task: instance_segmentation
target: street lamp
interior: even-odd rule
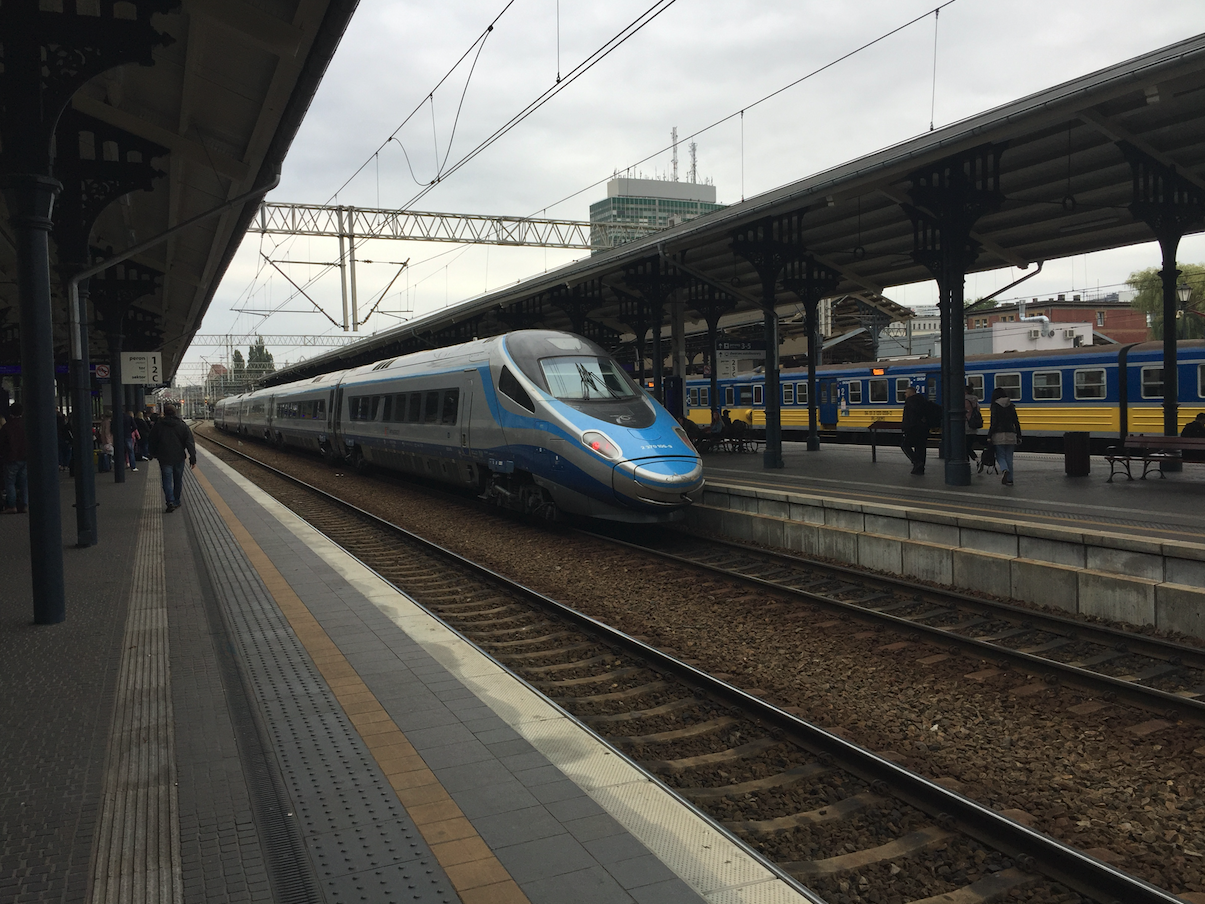
[[[1176,287],[1176,292],[1180,305],[1176,313],[1177,323],[1177,338],[1182,338],[1185,308],[1192,294],[1192,288],[1186,283],[1181,283]]]

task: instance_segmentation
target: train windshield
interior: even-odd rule
[[[562,401],[604,401],[632,399],[639,393],[612,359],[580,356],[542,358],[539,363],[550,393]]]

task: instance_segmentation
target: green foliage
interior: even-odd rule
[[[246,367],[249,380],[257,382],[275,370],[273,355],[266,350],[262,336],[257,336],[256,341],[249,349]]]
[[[243,356],[240,350],[235,350],[232,355],[231,382],[236,391],[241,391],[248,378]]]
[[[1182,338],[1205,338],[1205,264],[1176,264],[1182,272],[1177,284],[1186,284],[1193,290],[1178,323],[1177,337]],[[1159,268],[1149,268],[1132,273],[1126,282],[1136,293],[1131,305],[1150,315],[1151,339],[1162,339],[1163,321],[1163,297],[1162,280]]]

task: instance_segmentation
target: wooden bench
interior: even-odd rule
[[[1140,479],[1145,479],[1152,469],[1169,462],[1184,462],[1184,452],[1205,452],[1205,438],[1182,437],[1142,434],[1129,434],[1121,446],[1113,447],[1106,451],[1105,460],[1110,463],[1111,471],[1107,482],[1111,482],[1116,473],[1124,472],[1129,480],[1134,480],[1130,466],[1135,462],[1142,462],[1143,470]],[[1199,463],[1205,460],[1194,457],[1186,460]],[[1157,472],[1162,479],[1165,475],[1160,467]]]

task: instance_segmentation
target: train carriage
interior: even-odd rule
[[[214,418],[219,427],[285,445],[315,449],[364,469],[374,465],[473,488],[501,506],[548,515],[565,512],[615,520],[661,521],[676,517],[703,485],[702,464],[686,434],[669,413],[630,380],[617,363],[596,344],[575,335],[544,330],[529,330],[391,359],[310,380],[266,389],[219,403]]]
[[[1034,441],[1060,439],[1065,431],[1086,431],[1098,436],[1163,432],[1163,343],[1149,342],[1140,344],[969,356],[966,360],[966,377],[980,400],[987,400],[998,386],[1004,388],[1015,403],[1027,437]],[[912,384],[940,403],[940,359],[917,359],[817,367],[817,418],[823,430],[853,435],[866,433],[874,421],[901,419],[904,389]],[[1178,418],[1181,427],[1205,409],[1205,340],[1184,340],[1178,344]],[[719,380],[718,406],[754,427],[765,427],[764,378],[758,373]],[[782,424],[785,431],[808,428],[807,370],[785,369],[781,373]],[[687,382],[688,415],[699,424],[710,422],[710,379],[694,377]]]

